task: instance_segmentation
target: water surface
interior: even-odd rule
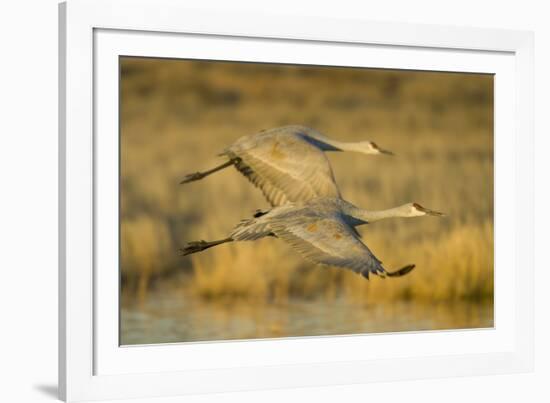
[[[142,344],[284,337],[372,333],[493,327],[493,303],[460,302],[449,304],[429,304],[412,301],[369,305],[354,302],[342,297],[328,299],[320,297],[314,300],[291,299],[280,303],[253,302],[249,300],[205,301],[178,290],[148,293],[146,300],[140,303],[136,301],[126,301],[121,308],[121,345]]]

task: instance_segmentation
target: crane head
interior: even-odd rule
[[[365,143],[364,141],[365,149],[366,147],[365,153],[370,154],[380,154],[393,156],[395,154],[394,153],[388,150],[380,148],[375,142],[370,141],[366,141]]]
[[[411,209],[411,216],[423,216],[427,215],[436,216],[445,216],[445,214],[440,212],[429,209],[424,207],[417,203],[411,203],[410,207]]]

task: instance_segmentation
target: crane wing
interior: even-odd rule
[[[265,134],[267,135],[251,136],[229,148],[225,153],[233,158],[238,158],[236,168],[256,186],[261,189],[268,202],[273,206],[278,206],[291,202],[303,202],[318,197],[339,197],[340,195],[329,160],[321,150],[293,133]]]
[[[275,216],[268,226],[275,235],[289,244],[306,258],[316,263],[341,267],[349,269],[361,274],[368,279],[370,273],[382,276],[388,275],[392,276],[403,275],[410,271],[414,266],[408,266],[394,273],[387,273],[382,264],[356,234],[352,227],[345,223],[340,214],[328,215],[320,215],[304,209],[291,216],[287,215],[278,220]]]

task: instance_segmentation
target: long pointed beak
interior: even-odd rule
[[[438,216],[445,216],[445,214],[444,213],[433,210],[428,209],[424,207],[417,203],[413,203],[413,207],[417,209],[419,211],[423,212],[427,215]]]
[[[445,214],[441,212],[436,211],[424,208],[423,210],[427,215],[436,216],[445,216]]]
[[[375,143],[374,142],[370,142],[370,146],[380,154],[390,155],[393,156],[394,154],[394,153],[388,150],[382,149]]]

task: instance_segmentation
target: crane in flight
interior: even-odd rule
[[[422,207],[416,202],[385,210],[371,211],[359,208],[338,197],[321,197],[312,199],[304,203],[291,203],[273,208],[266,211],[257,211],[253,218],[242,220],[233,230],[227,238],[209,242],[205,241],[191,242],[179,251],[181,255],[189,255],[224,243],[238,241],[251,241],[271,236],[285,241],[305,258],[317,264],[336,266],[349,269],[368,279],[370,273],[383,277],[396,277],[405,275],[415,268],[414,264],[407,265],[395,271],[387,272],[381,262],[362,241],[355,227],[361,225],[387,218],[396,217],[441,216],[445,214]]]
[[[267,130],[240,138],[220,154],[228,159],[225,163],[203,172],[197,172],[188,175],[179,183],[183,184],[199,180],[220,170],[233,166],[247,178],[254,185],[259,188],[272,206],[280,206],[290,202],[303,202],[318,197],[340,197],[340,193],[335,181],[331,165],[324,152],[329,151],[353,151],[369,155],[385,154],[394,155],[389,151],[382,149],[372,141],[344,142],[330,139],[312,128],[296,125],[291,125]]]

